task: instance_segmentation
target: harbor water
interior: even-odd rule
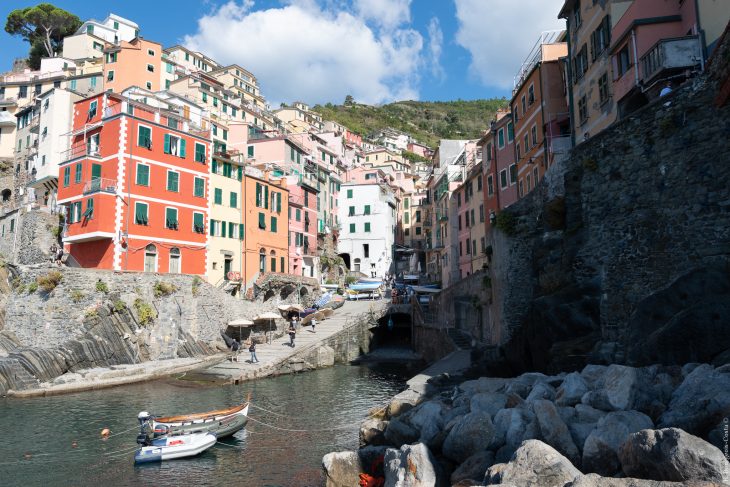
[[[405,388],[405,382],[413,372],[402,366],[373,368],[345,365],[306,373],[273,378],[227,386],[214,386],[173,379],[69,395],[28,399],[0,399],[0,482],[1,486],[96,486],[275,486],[298,487],[323,485],[321,459],[327,452],[357,448],[359,425],[371,408],[385,405],[391,397]],[[253,400],[247,427],[197,457],[135,467],[133,458],[138,430],[136,415],[144,410],[161,415],[190,413],[222,408],[242,402],[250,391]],[[100,433],[106,427],[113,433],[108,439],[102,441]]]

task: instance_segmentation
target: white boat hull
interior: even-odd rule
[[[149,463],[196,456],[211,447],[216,443],[217,439],[215,435],[211,433],[195,433],[187,435],[181,435],[155,439],[150,446],[143,446],[135,453],[135,463]]]

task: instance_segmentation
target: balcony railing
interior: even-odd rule
[[[114,194],[116,194],[117,190],[117,181],[112,179],[102,178],[95,178],[91,180],[86,182],[85,182],[83,190],[84,195],[100,192],[104,192]]]
[[[641,58],[642,80],[645,84],[650,81],[662,72],[669,69],[682,69],[699,65],[701,57],[700,54],[700,44],[697,36],[689,36],[680,38],[664,39],[657,42],[654,47]]]
[[[62,162],[83,157],[94,157],[101,158],[101,147],[97,144],[91,144],[81,143],[73,146],[66,151],[62,152],[60,158]]]

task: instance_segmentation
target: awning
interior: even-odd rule
[[[254,324],[253,321],[246,319],[239,319],[228,322],[228,326],[233,327],[240,327],[251,326]]]
[[[438,289],[420,286],[410,286],[410,287],[414,292],[419,293],[437,294],[437,293],[441,292],[441,289]]]

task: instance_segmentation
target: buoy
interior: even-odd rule
[[[73,449],[78,447],[78,445],[77,441],[74,440],[71,445]]]
[[[29,452],[25,452],[24,455],[24,459],[28,460],[32,458],[32,454]]]
[[[109,428],[104,428],[101,432],[101,437],[104,439],[108,438],[110,436],[111,432]]]

